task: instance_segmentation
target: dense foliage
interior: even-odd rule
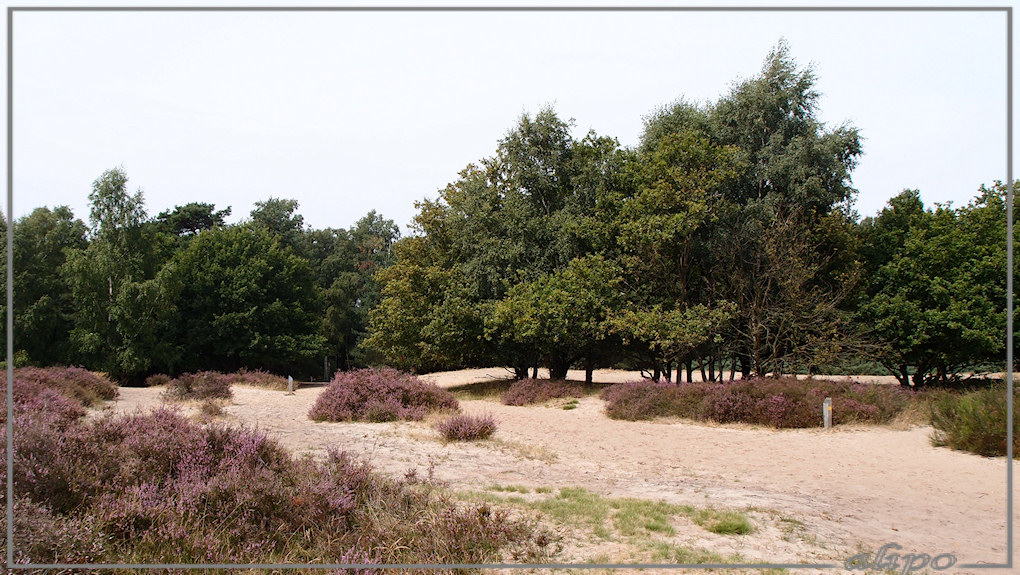
[[[142,382],[151,374],[250,369],[308,377],[381,364],[416,372],[479,366],[507,366],[520,380],[547,366],[553,379],[564,379],[568,370],[616,366],[640,369],[653,379],[718,381],[823,371],[852,364],[879,365],[908,386],[954,385],[966,371],[1005,366],[1005,184],[982,185],[967,206],[925,206],[918,191],[908,190],[892,198],[880,214],[858,221],[851,175],[862,153],[862,138],[849,123],[830,128],[820,120],[815,74],[794,61],[785,42],[778,43],[757,75],[737,83],[716,101],[694,104],[681,100],[646,115],[640,144],[632,148],[592,131],[579,139],[551,107],[523,116],[497,143],[494,154],[469,165],[433,199],[421,201],[408,238],[390,221],[371,211],[349,229],[309,229],[294,199],[259,200],[245,221],[226,224],[230,209],[193,201],[149,217],[141,191],[130,192],[123,169],[107,170],[92,185],[88,226],[64,207],[40,208],[14,222],[15,361],[20,365],[84,365],[124,382]]]

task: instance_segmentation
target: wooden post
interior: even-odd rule
[[[288,391],[287,395],[294,395],[293,377],[292,376],[288,376]]]
[[[826,397],[823,402],[823,421],[825,429],[830,429],[832,425],[832,402],[830,397]]]

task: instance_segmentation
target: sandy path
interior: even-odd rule
[[[680,530],[676,540],[723,553],[740,553],[745,559],[772,562],[842,562],[850,555],[894,542],[903,546],[904,553],[955,554],[959,565],[1005,561],[1006,464],[1003,459],[991,459],[930,446],[930,428],[852,427],[829,430],[770,430],[738,426],[712,426],[679,422],[630,422],[609,420],[603,413],[603,402],[596,398],[581,399],[578,409],[564,410],[556,406],[509,407],[490,400],[461,401],[465,413],[492,413],[501,424],[492,441],[444,444],[427,423],[313,423],[306,415],[322,387],[306,387],[289,396],[281,392],[235,386],[233,404],[225,409],[230,420],[268,432],[297,453],[320,454],[333,445],[364,456],[382,471],[398,474],[433,467],[435,476],[457,489],[483,489],[489,485],[580,486],[605,495],[634,497],[721,508],[749,509],[758,531],[748,537],[717,536],[695,527]],[[159,406],[158,389],[121,388],[121,398],[109,407],[118,412]],[[501,376],[502,370],[468,370],[454,374],[428,376],[445,387]],[[606,371],[597,380],[633,379],[631,374]]]

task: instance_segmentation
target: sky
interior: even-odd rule
[[[39,206],[67,205],[87,222],[90,185],[106,170],[120,166],[128,174],[130,191],[142,190],[150,216],[190,201],[232,208],[231,222],[247,217],[255,202],[272,197],[296,199],[307,226],[346,228],[373,209],[407,231],[418,200],[433,198],[469,164],[494,155],[499,141],[521,117],[551,105],[562,119],[574,119],[575,138],[591,130],[633,147],[639,142],[644,116],[673,101],[712,102],[727,94],[736,81],[756,76],[770,50],[784,37],[796,62],[816,72],[820,118],[830,130],[845,123],[860,129],[864,152],[852,177],[860,216],[874,215],[903,188],[919,189],[924,202],[966,205],[983,185],[1006,179],[1006,15],[1000,12],[130,12],[17,11],[13,17],[13,215],[19,218]],[[682,2],[644,4],[682,6]],[[75,1],[60,6],[88,6]]]

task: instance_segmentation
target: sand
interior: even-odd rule
[[[1006,459],[988,458],[931,446],[929,426],[852,426],[823,430],[775,430],[738,425],[707,425],[681,421],[631,422],[607,419],[598,397],[580,399],[577,409],[565,410],[556,400],[542,406],[510,407],[491,400],[460,400],[464,413],[492,413],[500,424],[492,440],[469,443],[444,443],[429,422],[365,423],[314,423],[306,415],[323,387],[301,387],[294,395],[235,385],[233,403],[225,407],[226,421],[265,431],[298,454],[322,455],[328,447],[338,447],[365,457],[380,471],[402,475],[412,469],[423,475],[429,470],[455,490],[483,490],[496,484],[554,488],[578,486],[606,496],[638,498],[746,511],[757,529],[750,536],[718,535],[679,521],[674,542],[755,561],[774,563],[842,563],[851,556],[893,542],[903,547],[901,553],[953,554],[958,561],[950,572],[981,572],[963,567],[968,564],[1003,563],[1006,558]],[[600,557],[629,563],[605,542],[572,539],[564,533],[565,549],[556,561],[583,561]],[[122,388],[120,398],[106,407],[113,412],[145,411],[160,404],[159,389]],[[508,377],[504,369],[491,369],[432,374],[424,377],[444,387]],[[636,373],[599,369],[595,381],[613,382],[635,380]],[[583,379],[583,372],[570,372],[570,379]]]

